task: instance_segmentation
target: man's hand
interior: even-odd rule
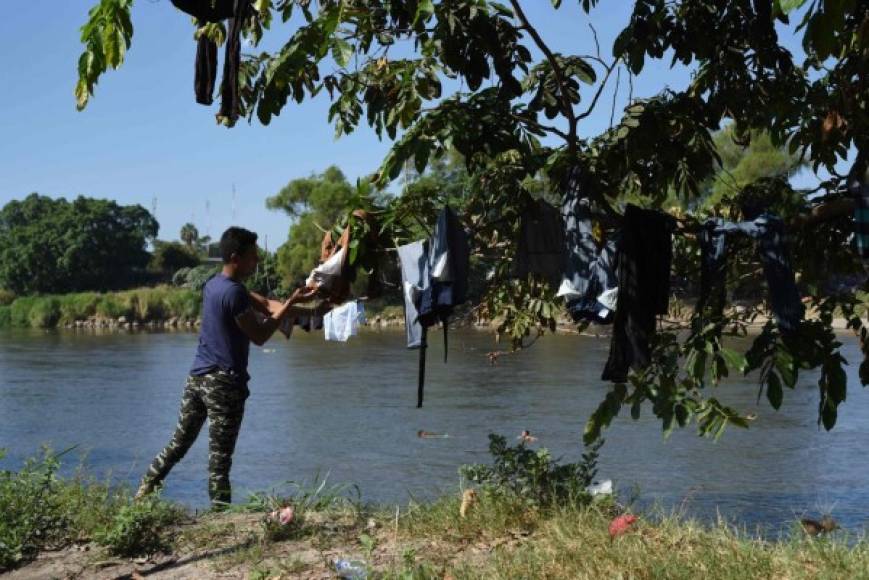
[[[292,309],[295,304],[308,301],[316,294],[317,288],[302,287],[295,290],[291,296],[283,303],[278,303],[270,300],[269,307],[271,318],[279,320],[285,317]]]
[[[294,304],[307,301],[314,297],[318,290],[316,287],[306,287],[297,288],[288,300],[291,305]]]

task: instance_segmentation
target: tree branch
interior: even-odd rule
[[[559,92],[561,99],[563,111],[568,119],[569,125],[567,146],[571,160],[575,159],[577,147],[576,141],[577,125],[577,120],[570,102],[566,88],[566,84],[563,72],[554,55],[547,45],[544,42],[537,31],[529,22],[524,12],[519,4],[518,0],[509,0],[517,17],[522,24],[522,28],[528,32],[538,47],[544,54],[552,67],[554,75],[559,86]]]
[[[798,216],[791,221],[790,226],[794,228],[799,228],[813,225],[818,223],[835,219],[854,212],[855,206],[855,201],[848,197],[843,197],[826,202],[812,208],[808,213]]]
[[[613,70],[618,66],[618,59],[611,65],[603,65],[606,67],[607,71],[587,110],[576,117],[577,121],[588,117],[592,112],[596,106],[597,102],[603,91]]]

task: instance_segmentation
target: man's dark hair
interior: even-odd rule
[[[224,263],[229,263],[233,254],[241,256],[250,246],[255,246],[258,237],[257,234],[246,229],[234,226],[229,228],[222,234],[220,242],[220,248],[222,259]]]

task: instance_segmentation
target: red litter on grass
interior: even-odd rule
[[[618,516],[612,520],[609,526],[609,533],[611,541],[628,531],[629,529],[638,519],[636,515],[628,514],[624,514],[619,516]]]
[[[275,511],[270,514],[271,518],[278,521],[283,526],[285,526],[292,522],[294,517],[294,510],[292,506],[288,506]]]

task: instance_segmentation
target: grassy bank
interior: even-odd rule
[[[201,300],[200,293],[191,289],[159,286],[152,288],[142,288],[118,292],[104,293],[89,292],[58,295],[27,296],[14,298],[8,297],[5,305],[0,301],[0,327],[37,328],[49,328],[72,325],[78,321],[97,320],[116,321],[122,317],[131,322],[145,322],[175,318],[190,320],[198,319]]]
[[[289,486],[286,493],[255,495],[226,511],[195,515],[158,498],[133,503],[127,490],[114,488],[81,474],[69,479],[56,478],[57,459],[51,453],[17,472],[0,472],[0,571],[12,569],[11,577],[69,577],[108,578],[145,576],[159,578],[206,577],[257,578],[332,577],[335,559],[357,561],[370,578],[411,579],[550,578],[869,578],[869,542],[848,542],[844,535],[813,539],[795,529],[790,539],[768,542],[750,536],[724,524],[708,526],[678,517],[645,515],[626,533],[612,541],[607,530],[612,517],[624,510],[611,500],[537,505],[497,489],[480,486],[477,502],[460,517],[461,493],[429,503],[387,507],[363,505],[344,487],[328,486],[326,482]],[[271,514],[286,505],[295,508],[292,521],[283,525]]]

